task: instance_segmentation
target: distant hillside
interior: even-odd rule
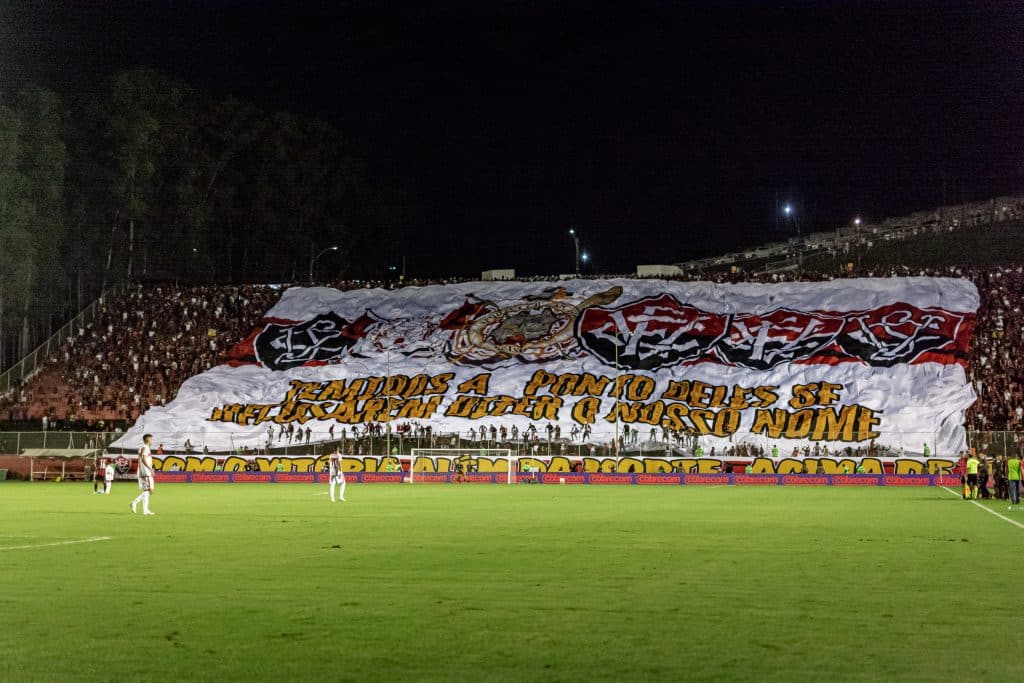
[[[832,255],[825,253],[804,256],[803,269],[822,269],[831,270],[848,262],[859,263],[861,267],[892,265],[903,265],[913,267],[933,267],[964,264],[981,266],[1015,264],[1024,264],[1024,221],[1009,221],[942,233],[922,235],[908,239],[887,241],[883,239],[874,239],[871,246],[851,247],[849,251]]]

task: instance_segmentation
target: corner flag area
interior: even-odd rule
[[[968,502],[942,487],[655,487],[392,485],[350,485],[346,503],[329,503],[326,485],[159,485],[151,505],[157,516],[132,515],[127,506],[135,487],[115,483],[111,496],[93,495],[87,485],[1,483],[0,548],[0,680],[70,681],[79,680],[357,680],[361,681],[648,680],[1015,680],[1020,676],[1022,582],[1015,572],[1024,540],[1024,512],[997,501]]]

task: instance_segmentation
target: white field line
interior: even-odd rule
[[[1003,520],[1017,527],[1024,529],[1024,524],[1003,515],[981,504],[974,500],[970,500],[971,503],[983,510],[990,513]],[[962,497],[962,493],[959,493],[947,487],[943,486],[941,487],[951,494],[958,497]]]
[[[85,538],[38,544],[33,544],[13,546],[0,546],[0,551],[15,550],[31,549],[87,543],[111,540],[113,537],[105,536]]]

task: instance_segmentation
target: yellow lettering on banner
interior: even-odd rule
[[[825,382],[821,382],[818,394],[818,405],[823,407],[831,405],[840,399],[838,392],[844,389],[844,385]]]
[[[755,434],[766,434],[773,439],[778,439],[781,435],[785,427],[788,413],[780,409],[759,409],[755,411],[755,415],[751,429],[751,432]]]
[[[858,410],[857,419],[857,440],[864,440],[873,439],[880,436],[880,432],[874,430],[880,423],[880,418],[876,417],[882,411],[875,411],[861,406],[857,406]]]
[[[817,411],[812,409],[806,409],[794,412],[789,415],[786,428],[784,432],[786,438],[791,439],[803,439],[807,437],[815,420]]]
[[[579,382],[573,390],[573,396],[590,396],[595,397],[603,395],[612,378],[604,376],[596,376],[589,373],[583,373],[580,377]]]
[[[413,460],[411,467],[413,472],[425,472],[432,473],[436,471],[434,460],[432,458],[419,456]],[[443,460],[439,457],[438,461]]]
[[[771,459],[764,457],[758,457],[751,463],[751,472],[755,474],[768,474],[775,473],[775,464]]]
[[[642,460],[636,458],[626,457],[620,459],[617,464],[616,471],[622,473],[626,473],[630,471],[630,467],[632,467],[634,472],[644,472],[644,464]]]
[[[177,456],[168,456],[164,458],[153,457],[153,466],[156,471],[171,471],[177,468],[177,470],[184,470],[185,464],[185,460]]]
[[[530,457],[520,459],[520,473],[523,467],[530,467],[531,472],[538,471],[544,471],[544,464],[541,460]],[[490,471],[499,472],[507,472],[507,461],[501,460],[500,462],[505,468],[498,467]]]
[[[537,391],[545,387],[550,387],[555,381],[557,375],[541,370],[536,370],[528,382],[523,391],[524,396],[532,396],[536,395]]]
[[[443,395],[447,393],[450,381],[455,378],[455,373],[448,372],[431,376],[429,380],[429,388],[423,392],[426,395]]]
[[[697,474],[712,474],[721,472],[722,465],[722,461],[718,459],[705,458],[701,458],[696,460]]]
[[[615,460],[612,458],[600,458],[586,457],[583,460],[585,472],[599,472],[606,473],[614,471]]]
[[[684,380],[671,380],[662,396],[663,400],[678,401],[686,400],[689,392],[689,382]]]
[[[517,400],[511,396],[501,395],[493,397],[487,398],[481,400],[477,407],[470,416],[470,419],[479,419],[492,416],[502,416],[507,414],[517,408],[518,404]]]
[[[739,385],[734,385],[732,394],[729,403],[729,407],[736,410],[743,410],[750,407],[753,390]]]
[[[288,402],[296,400],[298,395],[307,391],[307,388],[310,383],[299,380],[291,380],[289,383],[291,388],[287,391],[283,402]],[[316,386],[320,386],[318,382]]]
[[[573,420],[580,424],[593,424],[601,407],[601,399],[594,397],[587,397],[579,399],[574,405],[571,412],[571,416]]]
[[[792,413],[780,408],[770,409],[760,409],[756,410],[751,432],[757,434],[765,434],[771,438],[779,438],[784,435],[788,439],[800,439],[854,442],[868,440],[879,436],[878,432],[872,430],[880,421],[875,411],[859,405],[843,406],[837,413],[836,408],[806,408]]]
[[[895,462],[894,474],[921,474],[926,473],[927,468],[927,464],[919,461],[904,459],[900,459]]]
[[[272,419],[271,412],[277,406],[270,404],[259,405],[258,415],[252,424],[259,425]]]
[[[385,383],[383,391],[383,396],[399,397],[403,395],[409,383],[409,378],[401,374],[395,374],[387,377]]]
[[[777,463],[775,472],[781,474],[786,474],[803,473],[803,462],[792,458],[785,458]]]
[[[552,394],[562,396],[570,394],[579,382],[580,375],[573,373],[558,374],[550,389]]]
[[[187,471],[194,472],[213,472],[216,468],[216,462],[215,458],[207,456],[201,457],[189,456],[186,461],[185,468]]]
[[[876,458],[862,458],[860,464],[866,474],[884,474],[884,468],[882,462]],[[853,460],[845,459],[841,462],[846,465],[851,473],[856,471],[856,464]]]
[[[475,406],[480,401],[479,397],[461,395],[456,397],[447,408],[444,414],[446,417],[467,418],[472,412]]]
[[[314,465],[315,459],[312,457],[274,457],[270,458],[257,458],[253,462],[261,472],[275,472],[280,464],[284,472],[308,472]]]
[[[357,415],[357,419],[361,422],[378,422],[376,421],[386,422],[390,420],[387,410],[388,400],[381,398],[375,398],[364,401],[362,410]]]
[[[690,406],[696,408],[708,408],[709,393],[711,389],[711,385],[700,381],[694,381],[691,385],[691,389],[689,401]]]
[[[796,385],[792,387],[792,398],[788,401],[788,405],[794,409],[799,409],[808,408],[816,404],[816,399],[811,387],[817,387],[813,384],[811,385]]]
[[[666,407],[664,416],[661,425],[664,428],[673,431],[680,431],[689,426],[688,422],[684,419],[689,417],[689,408],[685,405],[681,403],[669,403]]]
[[[403,402],[395,417],[397,419],[408,419],[421,420],[430,419],[439,407],[443,397],[439,396],[433,396],[428,399],[412,398]]]
[[[705,409],[694,409],[690,411],[690,418],[694,428],[698,435],[707,435],[713,433],[713,423],[716,415],[713,411]]]
[[[687,458],[682,459],[674,459],[671,461],[673,466],[684,473],[691,473],[697,465],[697,459]]]
[[[626,399],[632,401],[645,401],[651,396],[655,389],[656,385],[653,379],[646,376],[640,375],[634,375],[632,381],[628,384],[626,392]]]
[[[669,460],[652,458],[648,458],[644,460],[644,471],[647,473],[667,473],[673,471],[673,467]]]
[[[247,460],[238,456],[229,456],[224,461],[222,465],[222,470],[226,472],[234,472],[243,471]]]
[[[823,474],[843,474],[838,460],[827,458],[816,459],[808,457],[805,461],[809,472],[816,473],[819,465],[821,466]]]
[[[479,472],[493,473],[496,472],[507,472],[509,465],[507,459],[498,459],[479,457],[474,459]],[[520,460],[522,464],[526,460]]]
[[[223,411],[220,420],[224,422],[237,422],[237,418],[243,407],[242,404],[228,404],[223,407]]]
[[[931,474],[948,474],[955,464],[954,461],[946,459],[930,459],[928,462],[928,472]]]
[[[821,418],[815,422],[814,428],[810,438],[815,441],[826,440],[854,441],[854,431],[857,419],[857,406],[844,406],[838,412],[834,409],[830,409],[821,411]]]
[[[779,395],[776,393],[779,387],[775,385],[766,385],[762,386],[754,387],[754,395],[759,399],[760,403],[753,407],[766,408],[778,401]]]
[[[571,471],[571,464],[568,458],[561,456],[556,456],[551,458],[550,462],[547,467],[546,472],[552,472],[563,473]]]
[[[533,409],[532,419],[537,420],[549,420],[553,421],[558,419],[558,412],[563,403],[563,399],[552,396],[542,396],[537,399]]]
[[[491,377],[491,373],[481,373],[465,381],[458,385],[457,390],[460,393],[471,393],[484,396],[488,393],[489,381]]]
[[[324,383],[316,399],[318,401],[337,401],[345,398],[346,390],[346,382],[343,380],[333,380]]]

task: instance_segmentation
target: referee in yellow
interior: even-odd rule
[[[1010,504],[1009,508],[1012,509],[1014,505],[1019,505],[1020,499],[1021,473],[1021,460],[1019,455],[1014,454],[1009,456],[1006,464]]]
[[[967,482],[970,493],[970,498],[975,500],[978,496],[978,472],[980,462],[976,455],[972,452],[969,457],[966,463],[967,478]]]

